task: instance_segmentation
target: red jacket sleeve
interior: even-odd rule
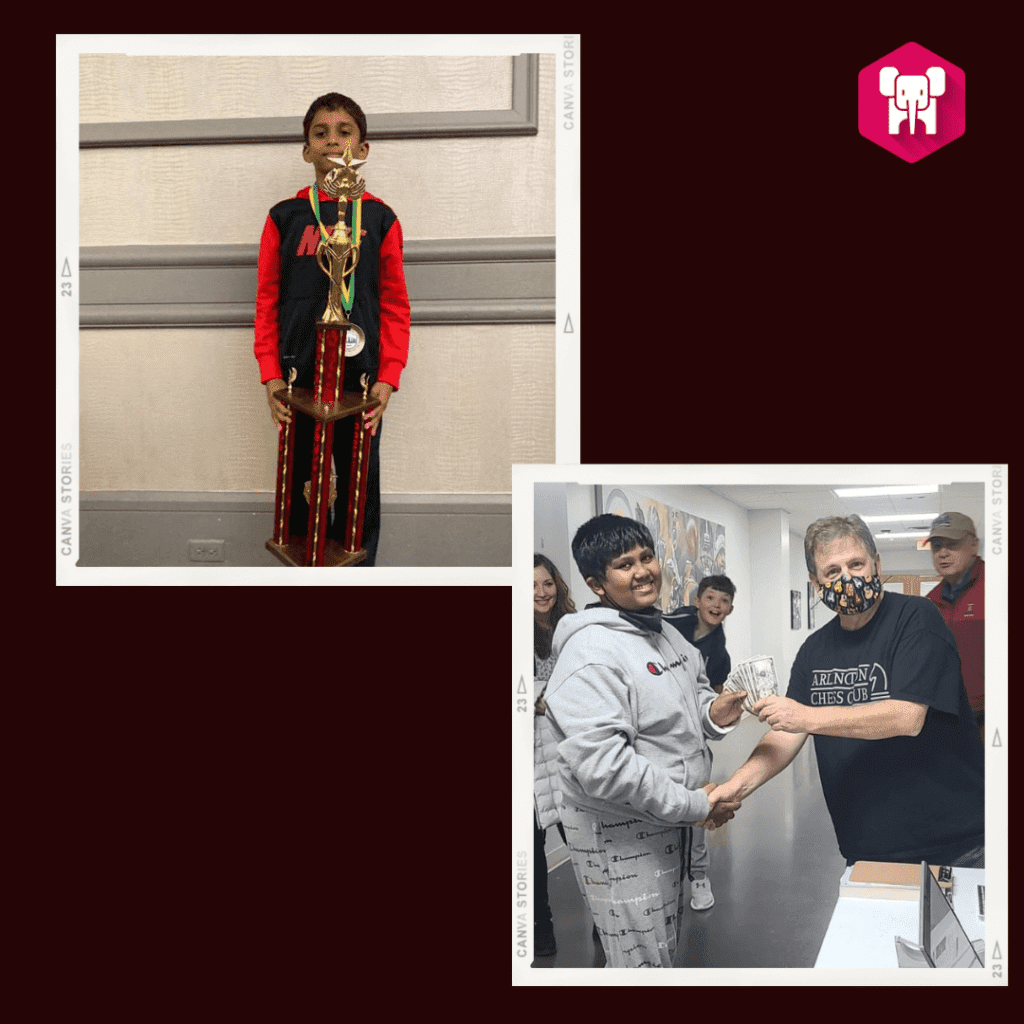
[[[268,216],[261,239],[258,263],[258,283],[254,329],[255,336],[254,353],[259,366],[261,383],[265,383],[270,380],[282,377],[279,355],[278,305],[279,301],[281,256],[279,232],[272,219]]]
[[[379,288],[380,300],[380,355],[377,379],[390,385],[398,391],[400,374],[407,362],[410,330],[410,307],[403,270],[403,239],[400,222],[396,219],[382,242],[380,257]]]

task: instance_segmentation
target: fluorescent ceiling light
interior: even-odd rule
[[[904,485],[834,489],[833,493],[840,497],[855,497],[888,495],[938,493],[938,484],[912,486]]]
[[[875,540],[884,539],[926,538],[929,534],[927,530],[923,529],[917,532],[903,532],[897,533],[875,532],[872,534]]]
[[[925,518],[933,520],[938,517],[939,512],[923,512],[914,514],[861,516],[862,520],[867,523],[894,521],[915,520]]]

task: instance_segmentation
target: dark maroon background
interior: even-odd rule
[[[763,13],[756,22],[737,11],[735,32],[725,35],[722,26],[674,40],[646,36],[635,76],[606,79],[598,111],[588,90],[583,164],[585,344],[581,359],[581,461],[602,463],[996,461],[1009,450],[1003,408],[1013,397],[1001,367],[1007,348],[1008,260],[1016,250],[1007,221],[1010,174],[1001,122],[975,103],[964,136],[911,165],[859,135],[856,80],[860,69],[911,39],[947,58],[984,88],[992,29],[976,32],[962,18],[956,25],[898,19],[888,10],[795,29]],[[613,187],[619,180],[629,185],[629,203]],[[610,143],[623,155],[621,162],[607,158]]]

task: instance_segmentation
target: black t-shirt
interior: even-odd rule
[[[695,646],[705,660],[705,672],[711,685],[715,687],[723,684],[731,670],[731,659],[727,651],[724,630],[722,624],[700,639],[693,640],[698,620],[698,610],[692,606],[683,606],[671,612],[663,613],[662,619],[676,628],[688,642]]]
[[[889,699],[914,701],[929,706],[925,723],[918,736],[868,740],[815,735],[813,739],[822,786],[842,854],[850,860],[942,863],[943,850],[973,837],[984,843],[984,753],[964,687],[955,639],[935,605],[928,599],[887,592],[870,622],[859,630],[843,630],[837,617],[805,641],[794,662],[787,697],[812,707],[864,705]]]

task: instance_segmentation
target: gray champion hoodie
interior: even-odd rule
[[[565,797],[588,809],[639,818],[650,823],[684,826],[704,819],[711,810],[707,794],[700,788],[710,780],[711,758],[705,740],[722,738],[736,727],[720,728],[709,719],[709,708],[716,696],[704,672],[701,654],[673,627],[662,620],[660,632],[636,625],[637,616],[628,621],[613,607],[592,607],[560,619],[552,642],[557,658],[545,695],[548,717],[558,744],[559,779]]]

